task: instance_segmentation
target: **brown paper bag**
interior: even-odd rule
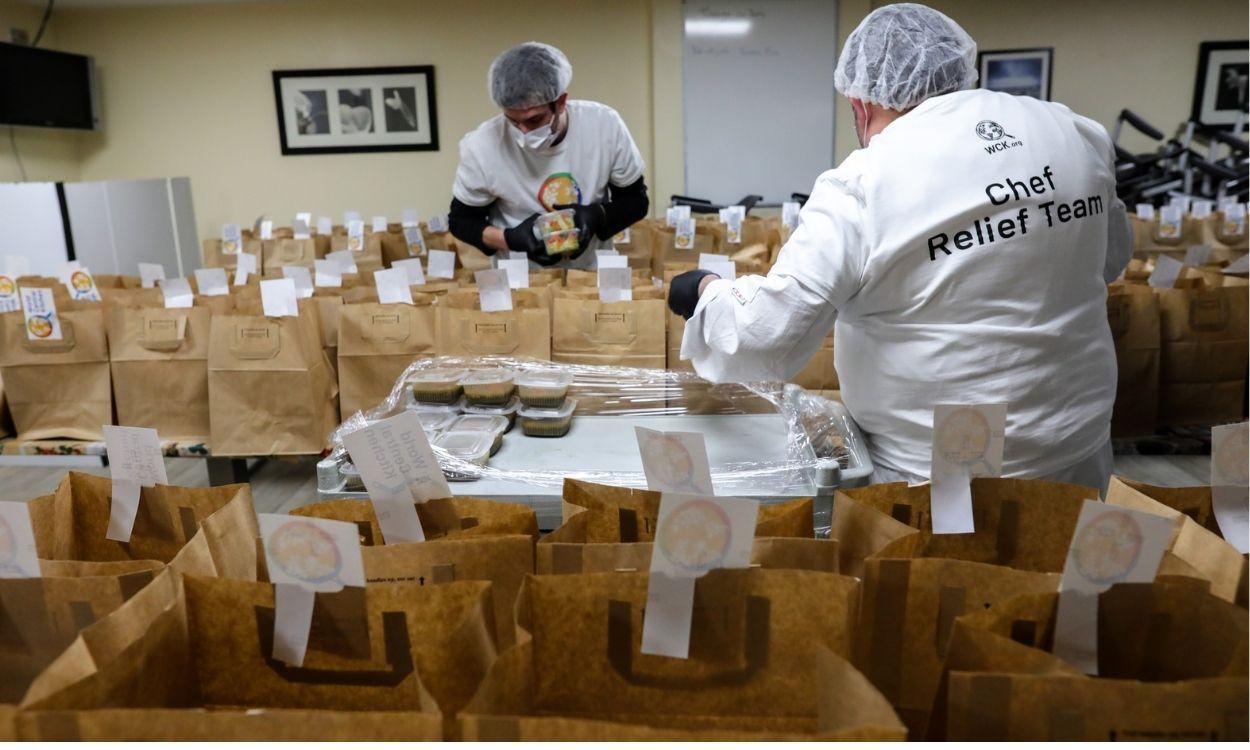
[[[932,739],[1012,741],[1049,740],[1247,740],[1249,693],[1247,689],[1247,612],[1186,583],[1118,584],[1098,597],[1099,677],[1085,676],[1050,653],[1058,594],[1022,596],[988,611],[966,615],[956,620],[945,665],[944,681],[928,736]]]
[[[696,222],[695,242],[693,249],[681,250],[675,248],[675,228],[660,222],[655,225],[651,234],[652,252],[652,275],[663,278],[665,265],[670,262],[685,262],[697,264],[699,255],[703,253],[724,254],[719,238],[716,234],[710,222]]]
[[[569,541],[570,537],[584,536],[586,513],[575,516],[554,532],[541,539],[537,545],[536,570],[538,574],[571,574],[622,571],[645,571],[649,569],[653,546],[651,542],[615,543],[586,543]],[[837,540],[775,537],[756,537],[752,551],[751,566],[769,569],[813,570],[834,573],[838,572]]]
[[[113,405],[108,361],[109,355],[103,306],[99,303],[57,301],[62,340],[30,340],[21,310],[0,315],[0,373],[5,385],[5,392],[19,440],[62,439],[98,441],[103,439],[102,426],[113,424]]]
[[[220,238],[205,239],[202,244],[204,268],[225,268],[232,273],[237,267],[237,254],[222,253]],[[265,267],[262,241],[258,239],[243,239],[243,252],[257,256],[257,273],[262,273]]]
[[[622,255],[628,257],[629,268],[641,270],[650,276],[652,268],[652,248],[656,221],[652,219],[643,219],[633,225],[629,229],[629,242],[619,242],[614,239],[613,248]]]
[[[1210,592],[1223,599],[1245,605],[1247,601],[1247,559],[1222,538],[1212,509],[1211,488],[1207,486],[1173,488],[1152,486],[1117,476],[1112,476],[1105,502],[1175,519],[1177,526],[1168,548],[1171,554],[1193,568],[1197,576],[1210,582]]]
[[[282,268],[288,266],[295,266],[313,269],[317,258],[315,241],[311,237],[306,239],[282,238],[262,241],[263,267],[267,271],[277,270],[280,274]]]
[[[569,269],[566,271],[564,285],[571,288],[576,288],[580,291],[586,288],[598,288],[598,270]],[[650,274],[650,267],[643,269],[636,268],[631,270],[631,283],[634,288],[653,286]]]
[[[209,352],[209,387],[212,454],[220,456],[248,456],[318,454],[326,448],[329,433],[338,423],[337,385],[332,366],[324,351],[315,300],[300,299],[298,317],[266,318],[245,307],[236,314],[212,318]]]
[[[440,356],[473,357],[483,355],[497,355],[544,360],[551,360],[551,317],[550,304],[545,293],[532,290],[517,289],[512,292],[514,310],[499,312],[483,312],[480,308],[478,292],[471,290],[462,290],[451,292],[439,299],[435,307],[436,327],[436,350]]]
[[[808,736],[902,738],[902,728],[876,692],[841,657],[851,645],[857,581],[835,574],[788,570],[716,570],[699,579],[695,588],[690,659],[678,660],[639,653],[648,578],[645,573],[611,573],[533,577],[527,580],[517,607],[519,624],[533,637],[501,655],[461,718],[464,739],[756,738]],[[838,715],[828,712],[837,703]]]
[[[1129,216],[1133,238],[1134,252],[1148,258],[1151,254],[1163,253],[1182,261],[1189,246],[1202,243],[1204,239],[1203,220],[1197,219],[1188,214],[1182,217],[1181,232],[1179,236],[1166,236],[1161,230],[1160,217],[1157,213],[1155,218],[1149,221],[1140,219],[1135,215]]]
[[[923,559],[872,559],[866,560],[855,664],[889,700],[913,737],[922,737],[937,690],[954,618],[966,612],[988,609],[1022,593],[1056,591],[1060,575],[1016,570],[1001,566],[937,558]]]
[[[292,514],[353,522],[361,528],[362,551],[367,583],[443,583],[454,580],[490,582],[496,635],[501,648],[510,647],[516,640],[513,610],[522,579],[534,571],[534,542],[538,534],[535,512],[525,505],[464,498],[430,500],[417,506],[426,542],[385,544],[371,505],[366,501],[339,500],[316,503],[292,510]]]
[[[635,289],[633,301],[605,303],[599,301],[598,288],[576,289],[552,289],[552,361],[570,364],[601,365],[664,369],[666,352],[665,322],[667,311],[663,291],[649,285]]]
[[[340,305],[338,343],[338,369],[342,420],[352,414],[374,407],[389,395],[396,380],[414,360],[435,355],[436,341],[434,295],[413,295],[414,305],[369,303]]]
[[[1107,305],[1108,321],[1115,343],[1118,377],[1116,397],[1112,418],[1112,435],[1116,437],[1153,435],[1157,427],[1161,336],[1158,300],[1150,288],[1125,285],[1111,285],[1108,292]]]
[[[370,241],[372,235],[367,234],[364,248],[358,252],[353,252],[353,259],[360,277],[366,277],[371,280],[374,272],[383,268],[382,248],[380,240]],[[335,234],[331,237],[330,252],[344,251],[349,249],[348,236]]]
[[[81,711],[26,711],[18,717],[20,739],[31,741],[267,741],[372,741],[376,742],[424,740],[435,741],[443,739],[442,723],[438,715],[430,713],[269,709],[105,709]]]
[[[210,309],[203,307],[168,309],[161,307],[112,307],[108,319],[111,370],[119,424],[155,428],[162,439],[207,442],[210,431],[207,357],[210,327]]]
[[[1213,254],[1221,259],[1233,260],[1237,257],[1246,253],[1250,248],[1248,244],[1247,223],[1242,222],[1242,231],[1238,233],[1228,233],[1223,220],[1224,214],[1220,211],[1213,211],[1202,223],[1202,242],[1211,246],[1213,250]]]
[[[1247,378],[1247,343],[1250,338],[1250,311],[1247,304],[1248,287],[1223,287],[1225,288],[1169,289],[1157,291],[1161,316],[1162,343],[1160,377],[1160,421],[1166,425],[1210,424],[1228,421],[1239,421],[1244,415]]]
[[[831,330],[823,341],[821,346],[801,372],[795,376],[792,382],[808,390],[818,391],[831,390],[838,390],[840,385],[834,362],[833,348],[834,344],[834,334]]]

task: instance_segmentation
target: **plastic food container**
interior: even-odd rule
[[[416,373],[409,381],[414,398],[418,401],[428,403],[447,404],[455,402],[460,396],[462,392],[460,381],[464,374],[462,370],[438,369]]]
[[[543,237],[543,239],[548,255],[552,255],[576,252],[580,246],[579,230],[573,229],[573,230],[556,232]]]
[[[535,228],[540,237],[544,238],[555,233],[576,230],[576,212],[572,209],[562,209],[540,215],[535,221]]]
[[[503,445],[503,436],[510,428],[509,420],[505,417],[488,415],[466,414],[456,419],[447,431],[462,431],[494,433],[495,437],[489,455],[494,456]]]
[[[504,369],[490,369],[469,372],[460,380],[467,402],[474,405],[492,405],[501,406],[507,404],[512,397],[515,389],[512,372]]]
[[[344,462],[340,467],[339,471],[345,481],[343,491],[362,492],[366,490],[359,470],[350,462]]]
[[[557,409],[564,403],[568,390],[574,379],[571,373],[559,370],[544,370],[516,374],[515,381],[521,402],[527,407],[543,409]]]
[[[495,416],[505,419],[507,423],[505,433],[511,430],[515,424],[518,410],[522,407],[520,400],[515,396],[504,406],[472,405],[465,405],[464,414],[476,415]]]
[[[572,417],[577,404],[577,399],[566,399],[560,409],[547,409],[523,408],[518,412],[523,433],[527,436],[538,437],[561,437],[567,434],[571,427]]]
[[[461,460],[477,466],[485,466],[490,455],[493,443],[498,435],[489,432],[471,431],[447,431],[433,438],[432,444]],[[479,478],[478,474],[467,471],[454,470],[444,467],[444,474],[449,480],[460,481],[469,481]]]
[[[463,413],[467,403],[462,397],[451,403],[430,403],[417,401],[414,394],[410,394],[411,399],[407,405],[407,409],[415,412],[419,415],[428,414],[440,415],[453,419]]]
[[[457,413],[448,413],[444,410],[416,410],[417,415],[423,429],[427,436],[431,436],[448,429],[455,423],[458,418]]]

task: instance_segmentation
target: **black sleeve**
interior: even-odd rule
[[[448,217],[449,230],[456,239],[475,246],[486,254],[491,255],[495,254],[495,249],[483,244],[483,232],[490,225],[489,214],[489,205],[480,207],[471,206],[453,198],[450,207]]]
[[[619,187],[609,184],[609,200],[602,203],[605,216],[604,227],[596,234],[600,239],[607,240],[645,217],[649,210],[649,200],[644,178],[640,177],[636,182],[624,187]]]

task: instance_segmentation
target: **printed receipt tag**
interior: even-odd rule
[[[223,296],[229,294],[229,285],[225,269],[219,268],[209,268],[205,269],[196,269],[194,273],[199,293],[204,296]]]
[[[169,484],[157,430],[148,428],[105,425],[103,429],[112,483],[109,523],[105,539],[129,543],[140,500],[140,488]]]
[[[1088,674],[1098,675],[1098,637],[1097,619],[1098,595],[1117,583],[1141,583],[1153,581],[1174,528],[1174,519],[1103,503],[1095,499],[1085,501],[1072,537],[1061,580],[1055,627],[1053,653]]]
[[[970,482],[973,477],[996,477],[1001,475],[1007,404],[939,404],[935,406],[930,478],[932,534],[960,534],[975,532]]]
[[[506,270],[498,269],[478,271],[475,274],[475,279],[479,289],[480,305],[482,312],[495,312],[510,311],[514,308]]]
[[[306,652],[316,592],[336,592],[346,586],[363,587],[365,583],[358,528],[352,523],[316,518],[261,513],[258,517],[269,579],[274,585],[275,609],[272,657],[291,666],[302,666]]]
[[[28,339],[35,341],[59,341],[63,339],[63,335],[52,289],[47,288],[31,287],[19,287],[19,291]]]
[[[42,577],[28,504],[24,502],[0,501],[0,578],[35,578]]]
[[[347,434],[344,443],[367,488],[386,542],[423,541],[424,535],[413,503],[452,496],[446,479],[415,412],[407,411]]]
[[[695,581],[710,570],[749,567],[759,506],[757,500],[671,493],[662,493],[651,557],[647,602],[644,617],[641,652],[683,659],[688,657]]]
[[[1250,448],[1248,444],[1248,428],[1249,422],[1212,427],[1211,478],[1213,511],[1222,536],[1243,555],[1250,551],[1250,465]]]
[[[703,433],[691,432],[663,432],[636,426],[635,431],[648,489],[663,492],[713,495],[714,491]]]

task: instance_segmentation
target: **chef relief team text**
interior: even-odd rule
[[[971,229],[954,232],[952,236],[942,232],[928,238],[928,250],[931,262],[937,260],[939,251],[948,256],[952,254],[951,246],[957,250],[965,250],[994,243],[998,240],[1027,235],[1030,216],[1028,207],[1021,207],[1015,215],[993,221],[988,217],[974,221]],[[1001,182],[992,182],[983,190],[995,207],[1011,202],[1055,193],[1054,175],[1047,164],[1041,174],[1019,181],[1008,178]],[[1077,199],[1069,203],[1052,200],[1040,203],[1038,207],[1047,227],[1104,213],[1103,197],[1097,195]]]

